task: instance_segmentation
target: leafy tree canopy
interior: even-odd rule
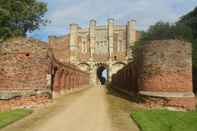
[[[197,69],[197,6],[196,8],[187,14],[181,17],[181,19],[176,23],[181,23],[186,25],[190,27],[192,30],[193,35],[194,39],[193,38],[192,43],[193,53],[192,51],[193,55],[192,53],[193,57],[193,67]]]
[[[151,26],[147,32],[143,32],[142,35],[141,41],[142,40],[156,40],[173,39],[178,39],[190,41],[193,39],[192,30],[191,31],[190,27],[186,26],[185,24],[181,23],[172,24],[163,22],[157,22],[155,25]]]
[[[31,32],[39,28],[39,26],[47,23],[48,21],[43,18],[45,13],[46,11],[47,13],[47,6],[45,3],[35,0],[0,0],[0,41],[6,38],[16,36],[25,36],[27,32]]]
[[[194,10],[185,15],[181,17],[180,21],[177,23],[182,23],[187,25],[188,26],[192,29],[193,35],[195,38],[196,40],[197,38],[197,6]]]

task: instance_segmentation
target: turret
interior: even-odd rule
[[[134,20],[130,20],[129,22],[128,20],[127,29],[127,46],[126,51],[127,49],[126,53],[127,52],[128,59],[130,62],[133,58],[133,54],[132,47],[133,47],[136,40],[136,26],[135,28],[136,24],[136,21]]]
[[[70,39],[69,46],[71,55],[70,53],[71,58],[70,56],[70,61],[77,61],[77,51],[78,45],[77,47],[78,39],[78,25],[76,24],[70,24]]]
[[[112,18],[108,19],[108,40],[109,54],[111,60],[113,53],[112,55],[113,51],[113,38],[114,36],[113,35],[114,31],[113,33],[114,28],[113,30],[114,26],[114,19],[110,19]]]
[[[91,21],[90,19],[89,28],[89,33],[90,37],[89,35],[90,39],[90,43],[89,48],[90,46],[90,51],[91,59],[93,55],[95,50],[96,36],[96,20],[92,19]]]
[[[127,41],[130,46],[134,46],[133,45],[136,40],[136,28],[135,30],[136,26],[135,28],[136,24],[136,21],[134,20],[130,20],[129,22],[128,20],[127,29]]]

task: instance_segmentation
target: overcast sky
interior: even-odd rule
[[[50,20],[51,20],[51,24],[49,24],[45,27],[41,27],[41,29],[35,31],[29,35],[32,37],[43,40],[47,40],[48,36],[53,35],[65,35],[68,31],[69,23],[76,23],[83,27],[88,26],[89,19],[96,19],[98,24],[102,24],[100,25],[106,24],[106,20],[109,18],[114,18],[118,24],[124,24],[130,19],[135,19],[137,22],[137,30],[146,30],[151,25],[158,21],[163,21],[174,22],[179,19],[179,17],[194,9],[197,5],[197,0],[39,0],[48,3],[48,11],[45,17]]]

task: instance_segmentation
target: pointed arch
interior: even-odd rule
[[[78,67],[82,70],[87,72],[91,71],[89,70],[91,69],[89,64],[84,62],[79,64],[78,63]]]

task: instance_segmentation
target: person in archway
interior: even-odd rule
[[[104,79],[106,78],[102,77],[100,78],[101,84],[102,85],[104,85],[106,80]]]

